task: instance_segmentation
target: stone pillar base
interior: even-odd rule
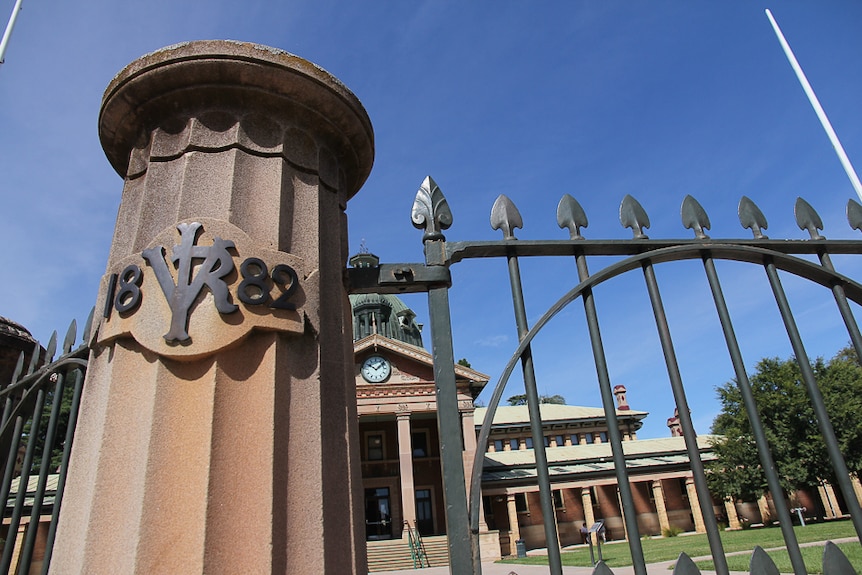
[[[479,532],[479,541],[481,561],[484,562],[493,562],[502,558],[499,534],[498,529]]]

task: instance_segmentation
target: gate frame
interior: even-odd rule
[[[451,572],[481,574],[478,530],[481,496],[481,471],[492,420],[508,379],[517,363],[521,361],[530,418],[546,541],[558,541],[530,347],[533,337],[558,313],[576,299],[583,298],[599,380],[635,574],[647,575],[609,379],[591,288],[623,273],[642,268],[649,293],[702,511],[709,541],[717,574],[727,575],[728,570],[683,386],[652,264],[692,259],[702,259],[771,493],[782,493],[715,269],[714,258],[764,265],[837,477],[858,536],[862,539],[862,512],[857,499],[778,274],[779,269],[831,289],[858,356],[862,359],[862,337],[847,300],[862,305],[862,284],[835,271],[829,254],[862,254],[862,240],[827,240],[818,233],[823,226],[818,213],[800,197],[794,209],[798,226],[810,234],[807,240],[770,240],[761,232],[768,227],[765,217],[750,199],[743,196],[739,208],[740,224],[753,232],[753,240],[711,240],[704,230],[711,228],[707,214],[694,198],[686,195],[681,210],[683,225],[696,233],[693,240],[650,240],[643,231],[650,223],[643,206],[627,194],[620,208],[620,223],[634,232],[631,240],[585,240],[579,230],[588,225],[584,211],[574,198],[564,194],[557,211],[558,225],[570,231],[570,240],[517,240],[513,230],[522,226],[521,215],[510,199],[501,195],[491,210],[491,226],[504,232],[503,240],[447,242],[442,232],[450,227],[453,219],[447,201],[430,175],[418,189],[410,216],[415,227],[424,229],[425,263],[380,264],[377,268],[347,269],[350,293],[428,293],[440,436]],[[449,267],[468,258],[506,258],[508,262],[519,342],[492,394],[477,442],[468,502],[460,447],[460,416],[455,395],[454,359],[448,291],[452,284]],[[580,282],[550,307],[532,328],[527,327],[518,258],[536,256],[575,256]],[[806,574],[788,510],[776,505],[782,531],[796,575]],[[586,256],[628,256],[592,275],[587,271]],[[846,211],[851,228],[862,230],[862,207],[851,198]],[[550,573],[562,574],[559,545],[547,545]],[[819,265],[794,255],[818,255]]]

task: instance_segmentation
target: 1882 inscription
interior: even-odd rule
[[[301,295],[299,275],[294,267],[283,261],[268,261],[259,252],[269,250],[253,250],[249,257],[240,258],[240,250],[235,242],[216,235],[207,244],[200,241],[205,226],[201,222],[178,223],[179,242],[169,248],[164,245],[152,245],[141,253],[142,264],[130,263],[119,272],[111,274],[107,277],[103,319],[110,322],[115,311],[119,316],[118,321],[129,321],[145,304],[148,298],[161,297],[168,306],[170,316],[167,332],[162,335],[164,342],[172,346],[190,344],[192,339],[189,327],[192,313],[206,313],[202,308],[209,299],[220,316],[232,316],[241,310],[238,302],[250,309],[267,309],[276,314],[295,311]],[[219,223],[218,228],[234,228],[228,224]],[[285,255],[278,252],[270,252],[283,260]],[[256,312],[251,318],[259,319],[262,312]],[[234,325],[243,321],[230,320],[227,324]],[[156,281],[148,282],[147,278],[152,276]]]

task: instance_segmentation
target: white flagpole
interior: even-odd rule
[[[5,54],[11,34],[22,6],[23,0],[16,0],[16,2],[1,41],[0,42],[0,64],[3,64],[5,60]]]
[[[786,56],[794,71],[831,142],[838,157],[857,194],[862,202],[862,185],[853,167],[814,92],[803,72],[791,49],[769,9],[765,9],[766,14],[784,51]]]

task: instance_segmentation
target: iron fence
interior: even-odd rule
[[[862,538],[862,513],[780,278],[779,271],[791,274],[831,290],[857,355],[862,358],[862,339],[848,301],[862,304],[862,284],[836,271],[829,256],[837,254],[862,254],[862,240],[826,240],[819,232],[823,227],[820,217],[808,203],[798,198],[794,210],[798,227],[809,232],[808,240],[772,240],[763,234],[768,221],[753,201],[743,196],[738,210],[741,226],[752,231],[753,239],[711,239],[706,232],[711,224],[703,207],[690,195],[682,201],[682,224],[695,234],[692,240],[650,239],[643,230],[651,225],[645,209],[628,194],[621,203],[620,222],[634,234],[630,240],[589,240],[580,233],[588,224],[585,212],[574,198],[565,194],[557,207],[557,225],[569,232],[569,240],[517,240],[514,231],[524,225],[517,207],[505,195],[498,198],[491,210],[491,226],[503,233],[503,240],[447,242],[443,233],[453,222],[447,200],[431,177],[425,179],[416,195],[411,214],[413,225],[424,230],[425,263],[382,264],[374,269],[349,269],[352,293],[428,292],[435,374],[450,557],[452,574],[481,573],[478,537],[483,459],[496,409],[513,370],[521,364],[529,413],[546,542],[558,542],[557,531],[531,348],[532,341],[548,322],[575,300],[582,300],[608,431],[626,531],[636,575],[646,575],[646,567],[593,291],[600,284],[626,273],[641,269],[683,434],[716,573],[729,574],[695,433],[655,269],[658,264],[687,260],[701,260],[773,500],[783,501],[783,494],[757,410],[714,260],[730,260],[763,267],[817,418],[842,496],[847,504],[856,534]],[[460,437],[460,416],[455,393],[454,360],[448,290],[452,284],[449,266],[473,258],[506,258],[519,343],[494,388],[477,441],[479,448],[471,472],[469,501],[465,490]],[[574,259],[577,284],[545,312],[532,328],[528,326],[518,258],[535,256],[566,256]],[[780,504],[775,507],[795,575],[806,573],[788,509]],[[828,546],[825,556],[832,574],[854,573],[838,547]],[[755,552],[751,575],[777,573],[765,553]],[[850,199],[846,210],[851,228],[862,230],[862,206]],[[562,573],[560,546],[548,543],[549,571],[555,575]],[[588,259],[595,256],[616,256],[617,261],[595,273],[589,272]],[[683,553],[673,573],[688,574],[700,573]],[[593,573],[613,573],[601,561]]]
[[[25,370],[24,352],[20,355],[11,380],[0,391],[0,402],[3,412],[0,421],[0,451],[2,455],[0,493],[4,508],[1,533],[3,538],[0,574],[15,573],[22,575],[48,572],[67,471],[89,352],[88,342],[88,328],[84,330],[82,343],[75,347],[77,328],[74,320],[68,330],[59,355],[56,359],[57,335],[55,331],[44,353],[37,341]]]

